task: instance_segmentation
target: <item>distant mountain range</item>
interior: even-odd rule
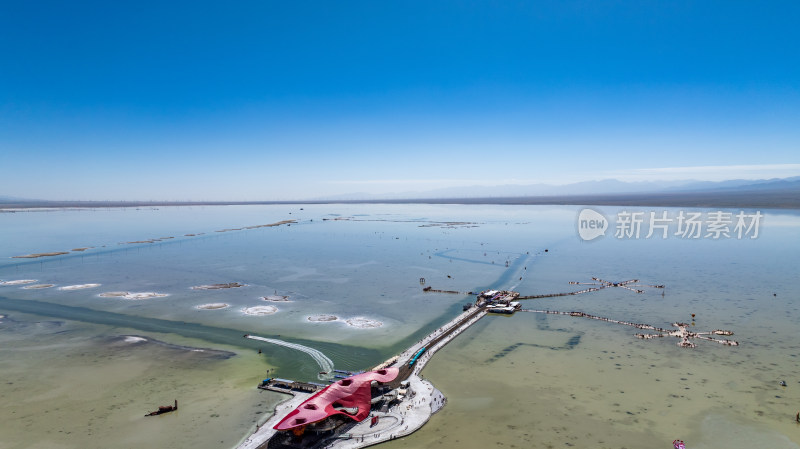
[[[800,189],[800,176],[795,177],[754,180],[737,179],[718,182],[690,180],[674,181],[653,181],[627,182],[614,179],[581,182],[563,185],[537,184],[520,185],[474,186],[454,187],[418,192],[403,192],[383,194],[355,193],[322,197],[313,199],[318,201],[365,200],[369,201],[384,200],[447,199],[460,199],[532,197],[554,197],[621,194],[659,194],[684,192],[705,193],[717,191],[733,192],[737,190],[766,192],[772,190],[779,191]]]
[[[43,201],[41,200],[29,199],[10,196],[0,195],[0,204],[5,203],[17,203],[28,202]]]
[[[545,184],[457,187],[420,192],[406,192],[380,195],[357,193],[304,200],[284,201],[215,201],[211,202],[129,201],[53,201],[37,199],[26,199],[0,195],[0,208],[18,209],[24,208],[79,207],[89,208],[97,207],[179,206],[188,205],[277,204],[352,203],[506,204],[602,205],[688,207],[753,208],[769,208],[800,209],[800,176],[787,178],[758,180],[730,180],[718,182],[689,180],[685,181],[668,181],[626,182],[613,179],[582,182],[558,186]]]

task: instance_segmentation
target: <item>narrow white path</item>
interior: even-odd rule
[[[320,351],[313,348],[276,339],[267,338],[250,335],[248,335],[247,338],[261,341],[297,350],[308,354],[316,361],[319,366],[321,371],[329,373],[333,370],[334,365],[331,359],[330,359]]]

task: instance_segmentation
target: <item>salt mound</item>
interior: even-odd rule
[[[92,283],[88,284],[82,284],[59,287],[58,290],[67,291],[81,290],[84,289],[99,287],[102,284],[95,283]]]
[[[124,341],[124,342],[129,343],[135,343],[146,342],[147,340],[146,338],[134,336],[125,336]]]
[[[32,280],[28,279],[26,280],[20,280],[4,281],[0,281],[0,286],[22,285],[35,283],[38,280]]]
[[[25,289],[41,289],[50,288],[54,286],[54,284],[37,284],[33,285],[28,285],[21,288]]]
[[[193,286],[192,289],[199,290],[210,290],[223,289],[238,288],[246,286],[248,284],[241,284],[237,282],[233,282],[231,283],[225,283],[205,285]]]
[[[229,304],[225,303],[207,303],[209,304],[204,304],[196,306],[197,309],[202,310],[214,310],[223,309],[229,307]]]
[[[139,292],[137,293],[129,293],[123,297],[126,299],[135,300],[139,300],[155,298],[165,297],[169,295],[163,293],[149,292]]]
[[[128,294],[128,292],[105,292],[98,295],[101,297],[122,297]]]
[[[243,313],[247,315],[254,316],[262,316],[271,315],[278,312],[278,308],[274,306],[255,306],[242,309]]]
[[[142,300],[147,299],[164,297],[168,296],[168,294],[152,292],[133,292],[135,293],[127,292],[106,292],[99,295],[101,297],[117,297],[129,300]]]
[[[365,329],[381,327],[384,324],[380,321],[366,318],[362,317],[356,317],[354,318],[348,319],[345,321],[349,326],[361,329]]]
[[[315,322],[329,322],[338,320],[338,317],[334,315],[330,315],[321,314],[317,315],[314,315],[307,317],[308,321]]]

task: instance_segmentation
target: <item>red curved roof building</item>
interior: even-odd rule
[[[307,425],[322,421],[334,415],[343,415],[359,422],[364,420],[370,414],[372,396],[371,385],[374,380],[380,383],[390,382],[398,376],[399,369],[394,367],[358,374],[338,381],[319,391],[301,404],[276,425],[274,429],[283,431],[292,430],[300,430]]]

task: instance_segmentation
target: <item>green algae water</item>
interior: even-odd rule
[[[3,397],[0,447],[232,447],[259,423],[282,396],[254,388],[263,377],[279,376],[319,382],[319,364],[306,352],[241,338],[250,333],[321,351],[338,369],[357,370],[373,367],[457,314],[470,295],[422,293],[422,285],[462,292],[511,287],[525,295],[580,290],[568,282],[591,282],[593,276],[616,282],[634,278],[667,287],[638,293],[616,287],[592,293],[523,302],[525,308],[577,311],[663,327],[693,320],[695,330],[731,329],[739,348],[700,341],[694,349],[678,348],[676,339],[638,340],[634,328],[572,317],[521,313],[509,317],[487,316],[437,354],[422,373],[448,396],[448,405],[417,433],[386,447],[668,447],[676,437],[692,448],[741,447],[797,448],[800,438],[793,415],[800,409],[800,357],[797,350],[800,219],[795,213],[765,211],[757,239],[615,239],[612,232],[592,243],[579,240],[575,222],[580,207],[417,205],[282,205],[134,209],[27,211],[0,214],[0,330],[0,393]],[[144,414],[179,399],[179,411],[145,419]],[[69,254],[26,260],[12,256],[59,251]],[[156,293],[166,295],[127,300],[120,293]],[[192,288],[234,282],[242,287],[214,289]],[[76,291],[58,288],[87,284],[101,285]],[[290,225],[244,229],[294,219]],[[608,217],[619,209],[603,208]]]

